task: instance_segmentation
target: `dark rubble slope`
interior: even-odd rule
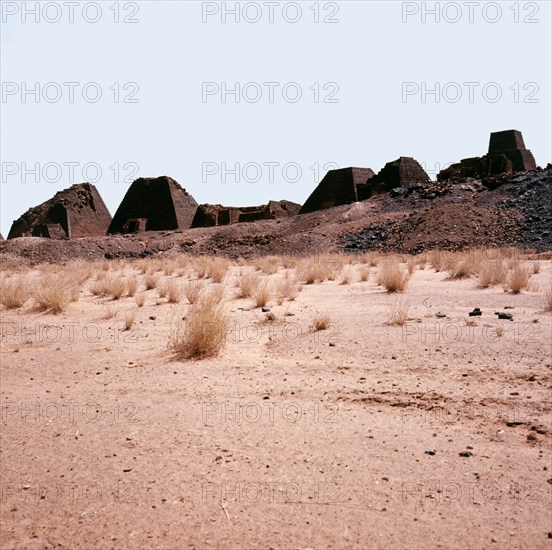
[[[21,238],[0,242],[0,261],[15,263],[59,262],[74,259],[144,258],[161,253],[182,252],[194,254],[218,254],[234,258],[241,256],[248,257],[266,254],[313,254],[334,251],[357,253],[367,250],[376,250],[414,253],[435,248],[458,250],[474,247],[517,246],[542,252],[552,250],[552,169],[550,165],[546,169],[480,180],[432,182],[417,188],[399,189],[373,197],[364,201],[288,218],[206,228],[63,240],[36,238]]]

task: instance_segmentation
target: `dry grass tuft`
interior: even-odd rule
[[[474,255],[468,251],[467,253],[460,255],[453,255],[448,258],[446,262],[446,268],[451,279],[461,279],[470,277],[476,272],[477,266]]]
[[[217,259],[213,258],[207,265],[207,275],[213,282],[218,283],[223,282],[227,274],[230,265],[228,261],[224,259]]]
[[[26,278],[15,278],[13,277],[8,280],[3,279],[1,283],[0,294],[0,303],[8,309],[16,309],[21,308],[31,295],[30,287]]]
[[[210,298],[207,293],[196,304],[191,306],[186,319],[177,323],[169,339],[169,347],[180,360],[191,359],[201,359],[216,356],[225,344],[227,334],[230,324],[228,315],[221,304]]]
[[[137,277],[133,276],[126,279],[126,290],[129,297],[134,297],[136,293],[138,286],[138,282]]]
[[[401,300],[397,300],[389,306],[388,313],[388,317],[387,324],[393,326],[403,326],[408,319],[409,305]]]
[[[251,297],[258,287],[260,283],[260,278],[257,274],[253,273],[245,273],[240,276],[237,282],[239,292],[237,298],[247,298]]]
[[[510,291],[515,294],[519,294],[522,290],[527,288],[529,285],[529,281],[531,274],[528,269],[527,269],[520,264],[517,264],[512,270],[504,287],[505,289]]]
[[[260,284],[253,290],[252,297],[255,303],[255,307],[259,308],[266,306],[271,297],[272,292],[270,284],[266,281]]]
[[[125,331],[129,331],[132,327],[135,321],[137,313],[137,309],[133,309],[126,312],[124,318],[124,329]]]
[[[178,283],[173,280],[171,280],[166,283],[166,296],[169,303],[180,303],[182,295],[182,291]]]
[[[384,286],[388,292],[401,292],[406,289],[410,276],[408,272],[404,270],[396,259],[390,258],[392,259],[387,259],[382,262],[380,268],[377,281],[379,285]]]
[[[135,297],[135,301],[138,307],[143,307],[145,303],[145,297],[146,299],[145,293],[142,292],[142,293],[136,295]]]
[[[127,289],[127,285],[125,279],[121,276],[116,276],[114,277],[107,277],[104,282],[105,288],[105,295],[111,296],[113,300],[119,300],[123,295]]]
[[[337,273],[343,268],[343,260],[335,255],[322,257],[316,256],[302,260],[297,266],[297,274],[299,278],[307,284],[321,283],[327,280],[334,280]]]
[[[318,315],[317,317],[313,318],[311,325],[312,332],[313,331],[319,331],[328,329],[330,325],[330,318],[326,315]]]
[[[417,258],[415,257],[409,257],[406,262],[407,270],[409,274],[412,274],[415,270],[417,266],[418,262]]]
[[[78,287],[71,283],[68,279],[54,275],[48,275],[42,277],[34,290],[33,297],[38,311],[48,311],[55,314],[59,314],[65,310],[69,303],[78,299]]]
[[[479,268],[478,279],[479,279],[478,286],[480,288],[487,288],[490,286],[505,283],[507,277],[508,271],[505,264],[501,259],[495,262],[483,262]]]
[[[369,280],[370,272],[370,267],[365,265],[361,265],[359,270],[360,278],[360,282],[365,282]]]
[[[158,276],[154,274],[147,274],[145,278],[145,282],[146,290],[149,290],[154,289],[157,287],[159,280],[159,276]]]
[[[281,305],[286,298],[290,301],[294,301],[301,290],[301,286],[297,282],[295,278],[285,278],[277,287],[277,293],[276,291],[278,305]]]
[[[257,269],[268,275],[271,275],[277,272],[279,267],[282,263],[281,259],[277,257],[270,256],[260,258],[254,261],[253,264]]]
[[[532,263],[532,270],[533,274],[538,274],[540,271],[541,266],[538,260]]]
[[[200,280],[193,280],[187,282],[184,288],[184,294],[190,305],[191,304],[195,304],[198,300],[204,288],[204,282]]]
[[[110,304],[104,304],[102,305],[103,309],[102,319],[111,319],[117,315],[118,311],[117,305],[116,305],[112,303]]]
[[[365,252],[361,257],[361,262],[368,265],[370,267],[375,267],[378,265],[380,261],[380,257],[378,253],[374,252]]]
[[[349,268],[345,268],[342,273],[340,283],[342,285],[349,285],[352,281],[352,274],[350,269]]]

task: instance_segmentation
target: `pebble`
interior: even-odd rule
[[[459,456],[464,457],[469,457],[474,456],[472,455],[474,454],[469,451],[461,451],[459,454]]]
[[[436,454],[437,453],[433,450],[426,450],[424,453],[428,455],[431,455],[432,456]]]

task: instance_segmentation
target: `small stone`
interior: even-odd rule
[[[264,313],[266,313],[270,312],[270,309],[267,307],[262,307],[261,311]]]
[[[155,316],[151,316],[150,315],[149,320],[156,320],[156,317]]]
[[[474,456],[472,455],[474,454],[469,451],[461,451],[460,453],[459,451],[459,456],[464,457],[469,457]]]
[[[433,450],[428,450],[424,451],[425,454],[430,455],[432,456],[436,454],[437,453]]]

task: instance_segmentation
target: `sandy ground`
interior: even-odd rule
[[[20,311],[2,311],[1,388],[1,548],[164,549],[184,548],[283,549],[552,548],[551,348],[552,316],[544,311],[544,292],[552,279],[552,262],[541,262],[541,272],[532,276],[533,290],[515,296],[499,288],[477,289],[475,279],[453,281],[429,268],[415,271],[403,299],[410,305],[410,320],[403,326],[387,326],[388,308],[396,299],[376,284],[373,272],[368,282],[307,284],[294,302],[268,304],[278,319],[264,324],[263,315],[249,300],[232,300],[234,275],[228,276],[227,302],[233,324],[225,348],[216,359],[176,362],[166,345],[173,322],[186,314],[188,304],[156,303],[156,290],[151,290],[131,332],[122,331],[122,312],[135,306],[133,298],[121,298],[115,319],[101,319],[106,300],[86,292],[61,315],[35,313],[29,306]],[[330,329],[313,333],[308,327],[316,314],[330,315]],[[466,326],[467,312],[477,306],[484,312],[474,326]],[[514,321],[498,321],[493,312],[512,306]],[[448,317],[436,319],[438,309]]]

